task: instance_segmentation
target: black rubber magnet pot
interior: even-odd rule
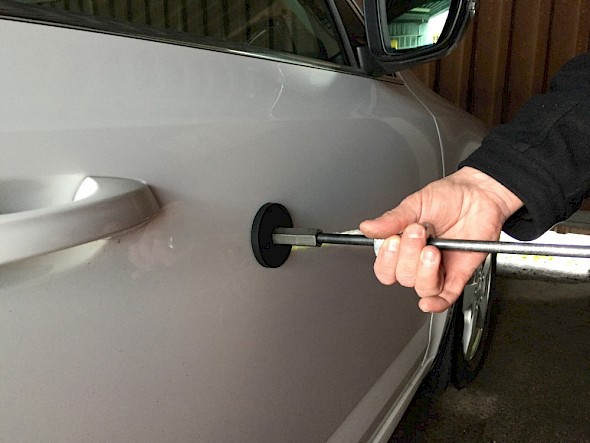
[[[272,235],[276,228],[281,227],[292,228],[293,225],[291,217],[287,209],[279,203],[267,203],[259,209],[253,221],[251,235],[251,241],[254,254],[258,262],[263,266],[269,268],[276,268],[281,266],[288,259],[291,249],[291,245],[275,245],[272,240]]]

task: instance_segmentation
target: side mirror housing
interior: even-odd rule
[[[469,22],[474,15],[476,0],[364,0],[364,9],[368,47],[359,53],[362,67],[371,75],[380,75],[406,69],[414,65],[440,58],[452,51],[462,37]]]

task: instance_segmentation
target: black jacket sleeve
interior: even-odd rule
[[[510,235],[521,240],[531,240],[538,237],[557,222],[566,219],[578,209],[590,188],[590,52],[576,57],[561,68],[551,82],[549,92],[531,98],[510,122],[496,127],[485,137],[480,147],[459,166],[472,166],[491,176],[508,188],[522,200],[525,206],[511,217],[504,226],[504,231]]]

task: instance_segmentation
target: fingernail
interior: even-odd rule
[[[436,255],[432,250],[426,249],[422,251],[421,256],[421,261],[426,264],[431,265],[436,263],[437,259]]]
[[[405,234],[410,238],[416,239],[420,238],[424,238],[425,232],[425,230],[417,227],[413,227],[406,230]]]
[[[399,243],[399,238],[395,237],[388,240],[388,244],[387,245],[388,251],[392,252],[396,252],[398,251]]]

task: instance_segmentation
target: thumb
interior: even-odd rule
[[[411,200],[407,199],[397,207],[372,220],[365,220],[360,224],[359,228],[367,237],[374,238],[386,238],[400,233],[410,224],[419,222],[420,214],[417,206],[412,204]]]

